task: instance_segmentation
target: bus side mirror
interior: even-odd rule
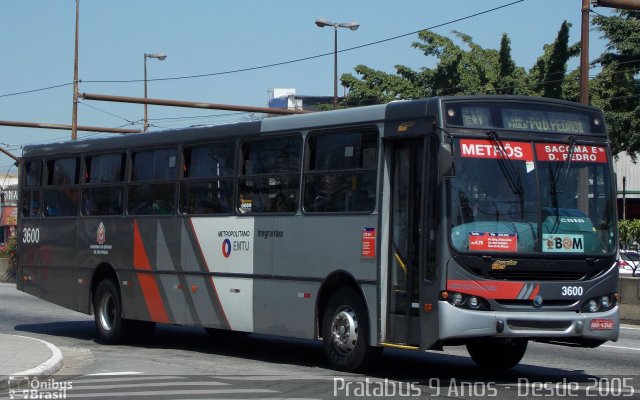
[[[447,177],[455,177],[455,164],[453,152],[453,148],[452,144],[444,143],[440,145],[438,160],[438,169],[442,172],[440,176]]]

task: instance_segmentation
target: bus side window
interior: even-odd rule
[[[241,146],[241,164],[243,168],[239,171],[238,186],[238,200],[237,205],[239,213],[296,213],[298,208],[301,154],[302,139],[298,136],[286,136],[277,138],[250,140],[244,141]]]
[[[306,169],[304,176],[304,208],[306,212],[371,212],[375,209],[376,199],[377,153],[377,132],[372,129],[358,131],[340,131],[328,133],[312,133],[308,140]]]
[[[37,217],[40,215],[41,201],[41,195],[40,191],[42,180],[42,161],[30,161],[25,163],[24,172],[24,181],[22,193],[22,217]]]
[[[82,201],[81,212],[83,216],[94,216],[121,215],[124,207],[124,191],[125,155],[121,153],[105,154],[86,157],[84,162],[85,168],[84,187],[82,191]]]
[[[177,169],[177,151],[174,147],[147,151],[134,152],[131,156],[132,163],[131,176],[131,182],[128,187],[128,199],[127,210],[129,215],[172,215],[176,209],[174,200],[176,187],[175,181]]]
[[[76,216],[78,207],[79,193],[78,185],[79,181],[79,159],[74,157],[47,161],[47,172],[46,187],[43,192],[44,212],[44,217]]]
[[[233,189],[235,150],[235,142],[222,142],[200,146],[185,148],[183,152],[184,165],[180,185],[180,203],[179,208],[181,214],[228,214],[231,209]]]

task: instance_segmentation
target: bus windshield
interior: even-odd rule
[[[453,248],[461,252],[549,253],[601,255],[613,252],[615,241],[614,222],[615,214],[611,188],[611,176],[605,147],[577,144],[572,139],[567,143],[537,143],[501,140],[496,136],[487,140],[467,139],[456,139],[456,173],[449,183],[451,240]]]

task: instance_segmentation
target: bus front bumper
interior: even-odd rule
[[[489,337],[543,339],[579,339],[593,341],[617,341],[619,333],[620,320],[617,306],[610,310],[604,312],[588,313],[578,313],[570,311],[556,311],[514,312],[474,311],[456,307],[445,301],[439,301],[439,328],[441,340]]]

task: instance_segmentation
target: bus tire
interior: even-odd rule
[[[115,344],[123,342],[126,338],[128,333],[130,322],[122,318],[122,305],[120,296],[117,288],[114,282],[108,278],[100,282],[97,287],[93,298],[94,316],[96,327],[98,331],[98,340],[104,344]]]
[[[351,372],[368,366],[379,352],[377,348],[369,346],[369,326],[365,304],[360,296],[353,290],[349,288],[340,288],[329,299],[326,306],[322,323],[322,334],[325,354],[333,368],[337,370]]]
[[[475,363],[482,368],[499,369],[509,369],[515,367],[521,360],[526,352],[528,341],[524,339],[511,338],[513,339],[490,339],[471,342],[466,345],[468,352]]]

